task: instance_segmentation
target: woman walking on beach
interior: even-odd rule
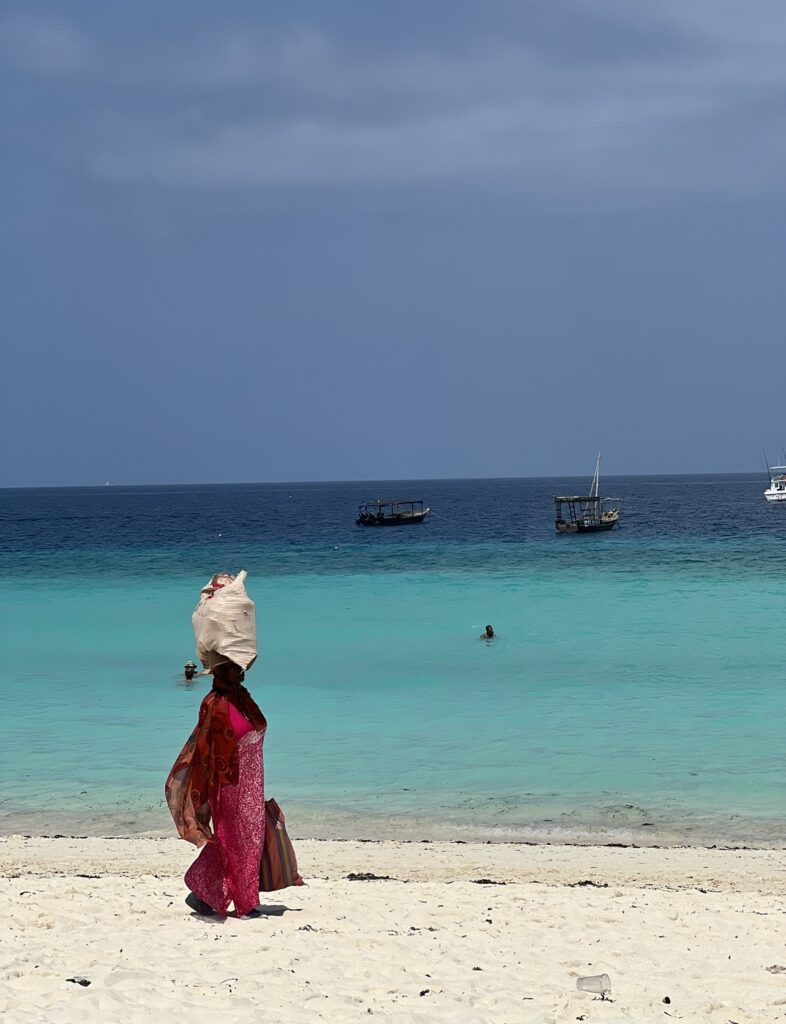
[[[184,878],[190,892],[185,902],[198,913],[225,915],[232,902],[237,916],[258,916],[259,893],[303,884],[286,830],[282,811],[274,799],[264,799],[263,743],[267,724],[263,714],[244,685],[245,673],[257,659],[255,606],[245,591],[245,570],[235,575],[217,572],[201,590],[200,600],[192,616],[198,657],[213,677],[213,687],[201,703],[197,725],[170,771],[165,788],[166,800],[180,836],[202,850]]]
[[[253,916],[259,901],[259,881],[265,829],[264,778],[262,749],[267,720],[244,685],[244,669],[230,660],[212,667],[213,687],[201,703],[197,725],[170,772],[165,789],[167,802],[180,836],[202,849],[184,878],[191,893],[185,902],[198,913],[225,915],[232,902],[237,916]]]

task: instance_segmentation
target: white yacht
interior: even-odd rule
[[[772,466],[769,470],[771,476],[770,487],[764,491],[764,496],[768,502],[786,501],[786,466]]]

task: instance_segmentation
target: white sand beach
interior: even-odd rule
[[[265,898],[266,916],[251,920],[197,918],[185,907],[182,876],[194,849],[176,838],[29,838],[14,836],[0,840],[3,915],[0,921],[0,1016],[8,1024],[95,1024],[203,1019],[219,1024],[255,1019],[267,1022],[353,1021],[442,1022],[637,1024],[674,1021],[752,1024],[786,1020],[786,850],[634,849],[630,848],[299,840],[296,846],[306,885]],[[612,980],[612,1002],[576,990],[576,977],[606,972]],[[390,877],[379,880],[349,880],[352,872]]]

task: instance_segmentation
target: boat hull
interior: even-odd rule
[[[419,512],[408,515],[380,517],[370,517],[363,519],[358,518],[355,525],[367,527],[376,527],[397,526],[412,525],[424,522],[430,510],[427,510],[421,513]]]
[[[605,532],[611,530],[617,525],[618,519],[610,521],[606,521],[587,523],[583,521],[569,522],[558,522],[555,524],[557,532],[567,534]]]
[[[786,502],[786,490],[765,490],[764,494],[765,498],[768,502]]]

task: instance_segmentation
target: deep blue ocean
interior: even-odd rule
[[[294,834],[653,842],[783,843],[786,788],[786,507],[766,504],[763,475],[603,478],[603,492],[623,499],[621,528],[602,535],[557,536],[553,528],[553,494],[585,492],[584,478],[7,490],[0,492],[4,700],[0,728],[0,831],[109,833],[170,828],[161,793],[167,771],[191,729],[208,682],[182,686],[182,664],[194,656],[190,617],[201,587],[216,570],[248,570],[248,592],[257,605],[260,656],[246,680],[270,721],[265,746],[267,789],[283,805]],[[353,521],[361,500],[421,496],[435,511],[424,525],[383,531],[358,528]],[[499,632],[492,645],[478,638],[487,622]]]

